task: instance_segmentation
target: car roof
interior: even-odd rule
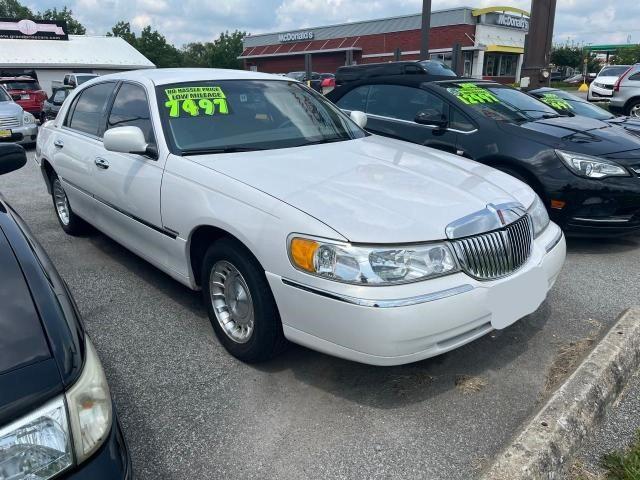
[[[291,79],[287,79],[277,75],[242,70],[224,69],[194,68],[168,68],[166,69],[146,69],[115,73],[98,77],[101,80],[128,80],[149,81],[156,85],[162,85],[183,82],[227,80],[267,80],[294,81]]]

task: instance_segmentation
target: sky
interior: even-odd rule
[[[196,41],[212,41],[223,31],[236,29],[255,34],[264,32],[281,31],[421,12],[422,0],[28,0],[23,3],[35,10],[67,6],[73,10],[75,17],[85,25],[89,34],[105,34],[119,20],[129,21],[136,32],[149,25],[167,37],[169,41],[179,46]],[[557,0],[557,11],[554,34],[554,43],[570,42],[603,44],[608,43],[640,43],[640,0]],[[496,5],[509,5],[529,10],[532,0],[432,0],[433,10],[463,6],[477,7]]]

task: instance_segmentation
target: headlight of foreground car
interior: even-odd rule
[[[16,480],[46,480],[54,477],[74,464],[73,450],[75,449],[75,460],[78,465],[88,458],[105,440],[110,430],[112,421],[112,409],[110,393],[99,359],[91,342],[87,339],[85,364],[80,378],[66,394],[66,407],[64,399],[60,396],[31,413],[0,430],[0,478]]]
[[[86,356],[84,369],[79,379],[66,394],[69,413],[70,424],[72,428],[77,462],[81,463],[97,450],[109,434],[112,422],[112,404],[108,385],[99,358],[91,342],[87,337],[86,344]]]
[[[34,479],[46,480],[53,477],[65,470],[73,464],[73,456],[66,409],[63,398],[58,397],[37,410],[0,430],[0,478],[6,478],[19,480]]]
[[[544,204],[537,194],[533,203],[530,207],[527,212],[532,220],[534,231],[534,237],[537,237],[546,229],[550,222],[548,212]]]
[[[31,114],[27,112],[24,112],[23,119],[23,124],[26,125],[32,124],[35,123],[35,117]]]
[[[614,176],[630,176],[629,172],[621,166],[611,161],[604,159],[583,154],[569,152],[556,150],[557,155],[570,170],[577,175],[585,178],[598,179]]]
[[[294,267],[314,275],[332,280],[359,285],[389,285],[420,281],[453,273],[460,270],[448,245],[443,243],[415,246],[360,247],[348,244],[298,237],[293,237],[289,243],[289,256]]]

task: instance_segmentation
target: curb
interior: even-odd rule
[[[493,464],[481,476],[481,480],[556,479],[563,478],[563,468],[580,447],[587,436],[603,418],[606,412],[621,392],[629,379],[640,366],[640,308],[632,308],[624,311],[611,329],[577,369],[553,395],[539,412],[505,450],[499,454]]]

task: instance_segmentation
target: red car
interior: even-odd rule
[[[30,77],[0,77],[0,85],[4,87],[14,100],[17,103],[23,108],[23,110],[32,114],[38,119],[43,120],[43,103],[48,98],[46,93],[42,90],[37,80]]]

